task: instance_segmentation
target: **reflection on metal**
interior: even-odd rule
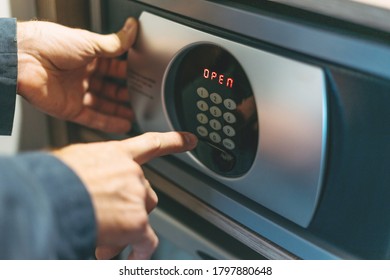
[[[227,251],[228,248],[224,248],[213,242],[207,239],[207,236],[203,236],[196,231],[176,219],[172,216],[157,207],[150,215],[150,222],[154,230],[158,233],[159,237],[163,236],[167,240],[178,247],[180,251],[184,251],[190,254],[190,256],[185,256],[186,259],[190,258],[200,259],[205,256],[209,257],[208,259],[220,259],[233,260],[239,258]],[[160,254],[163,260],[164,259],[163,252],[161,252]],[[160,241],[159,248],[162,245]]]
[[[268,259],[297,259],[297,257],[281,248],[268,240],[246,229],[236,222],[228,218],[206,204],[192,196],[154,171],[146,167],[144,167],[145,176],[150,182],[153,187],[166,194],[175,200],[211,223],[236,239]]]
[[[390,21],[388,20],[390,16],[390,2],[387,0],[330,0],[323,1],[313,0],[272,0],[270,1],[281,3],[286,5],[293,6],[314,12],[338,18],[344,20],[370,27],[377,28],[390,33]]]
[[[216,2],[209,1],[189,0],[184,1],[168,0],[163,1],[157,0],[142,0],[142,2],[173,13],[177,13],[182,15],[213,26],[265,42],[321,59],[356,69],[386,78],[390,78],[390,72],[388,70],[390,51],[387,45],[363,40],[359,37],[350,37],[327,30],[317,29],[314,26],[306,25],[291,21],[283,20],[277,17],[269,16],[251,11],[238,9]],[[378,15],[369,17],[378,22],[390,25],[389,16],[388,14],[381,16]],[[319,6],[337,0],[321,1],[313,0],[303,1],[300,2],[312,2]],[[369,53],[376,54],[368,56],[360,55]],[[294,1],[284,0],[289,3]],[[390,27],[385,29],[389,31]]]

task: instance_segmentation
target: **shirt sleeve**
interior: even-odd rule
[[[96,225],[92,202],[86,189],[76,174],[58,159],[50,154],[41,152],[36,152],[7,157],[0,157],[0,259],[93,259],[96,239]]]
[[[16,28],[16,19],[10,18],[0,18],[0,135],[10,135],[12,132],[16,96],[17,74],[17,51]]]

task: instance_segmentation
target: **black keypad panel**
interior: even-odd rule
[[[208,90],[202,86],[196,89],[199,96],[199,101],[197,101],[199,112],[197,115],[198,125],[196,131],[199,137],[206,138],[215,144],[222,145],[225,150],[234,150],[236,147],[234,136],[236,136],[235,125],[237,121],[237,117],[234,115],[234,111],[237,107],[235,101],[231,99],[223,99],[219,93],[214,92],[210,94]]]
[[[243,175],[251,168],[257,152],[259,131],[258,120],[255,101],[250,84],[239,62],[229,53],[221,47],[209,44],[202,44],[193,46],[179,54],[173,63],[167,75],[165,91],[165,102],[170,119],[176,130],[190,131],[198,136],[199,144],[192,152],[195,157],[208,168],[221,175],[228,177],[238,177]]]

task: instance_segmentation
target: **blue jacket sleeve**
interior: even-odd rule
[[[44,153],[28,153],[10,157],[0,157],[0,259],[88,259],[93,257],[96,237],[96,227],[92,203],[88,193],[79,178],[65,165],[52,155]]]
[[[96,226],[91,200],[83,184],[73,172],[58,159],[46,153],[32,153],[11,157],[0,157],[0,259],[83,259],[93,257],[96,237]],[[17,75],[17,60],[16,19],[0,18],[0,135],[9,135],[12,131],[16,95]]]
[[[16,96],[17,74],[17,52],[16,29],[16,20],[11,18],[0,18],[0,135],[10,135],[12,131]]]

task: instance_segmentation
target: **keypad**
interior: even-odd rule
[[[209,90],[204,87],[199,87],[196,91],[199,97],[199,99],[196,104],[199,111],[196,116],[198,122],[197,131],[198,135],[207,139],[212,143],[220,145],[225,149],[231,151],[236,148],[236,141],[235,137],[237,136],[235,126],[237,122],[237,118],[235,112],[237,105],[233,99],[229,98],[224,99],[222,94],[215,92],[209,94]]]

